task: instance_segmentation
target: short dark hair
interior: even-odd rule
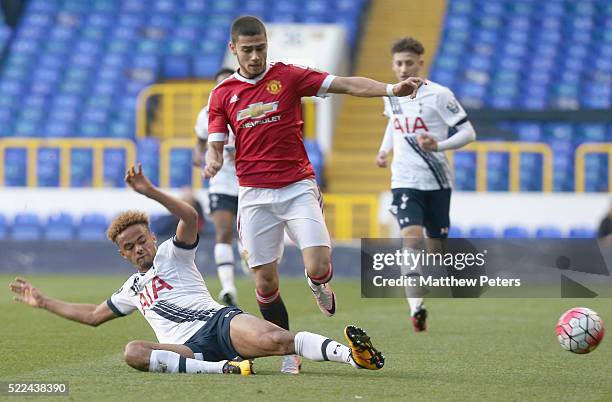
[[[399,53],[408,52],[416,54],[420,56],[425,53],[425,49],[421,42],[416,39],[412,37],[406,37],[399,39],[394,42],[391,47],[391,54]]]
[[[218,78],[219,77],[226,74],[230,75],[234,73],[236,71],[232,69],[227,67],[224,67],[219,70],[218,70],[214,76],[214,79],[217,80]]]
[[[253,36],[257,35],[262,34],[266,35],[266,30],[264,25],[262,21],[256,17],[252,16],[241,16],[234,20],[232,24],[231,31],[231,39],[234,44],[238,40],[238,36]]]

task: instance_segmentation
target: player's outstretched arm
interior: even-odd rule
[[[204,169],[204,178],[211,178],[215,176],[221,168],[223,164],[223,154],[224,142],[220,141],[211,141],[208,146],[206,154],[206,166]]]
[[[179,219],[176,234],[176,240],[183,243],[191,245],[197,241],[198,231],[198,213],[189,203],[167,194],[155,187],[143,173],[141,163],[136,169],[133,165],[127,172],[125,178],[125,182],[135,191],[145,196],[158,202]]]
[[[14,300],[31,306],[44,309],[67,319],[91,326],[97,326],[105,322],[117,317],[108,306],[106,301],[98,305],[92,304],[84,304],[70,303],[55,299],[46,296],[36,288],[27,280],[17,277],[15,281],[10,283],[9,287],[12,292],[16,294]]]
[[[401,97],[406,96],[410,96],[414,97],[419,87],[426,84],[425,79],[418,77],[411,77],[405,80],[395,84],[387,84],[363,77],[335,77],[331,83],[327,92],[341,94],[347,94],[360,97],[371,97],[394,96]]]
[[[445,140],[441,141],[437,141],[436,138],[429,134],[420,134],[417,138],[420,147],[426,151],[435,152],[458,149],[476,140],[476,134],[472,124],[468,121],[466,121],[456,127],[458,131],[453,135]]]

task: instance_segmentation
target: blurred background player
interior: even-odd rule
[[[285,329],[289,328],[288,313],[280,296],[277,265],[283,246],[285,230],[301,251],[308,283],[323,315],[332,316],[337,306],[334,294],[328,283],[332,279],[331,244],[322,210],[322,196],[314,177],[314,171],[304,147],[302,131],[301,96],[324,96],[328,93],[342,93],[366,97],[400,94],[406,96],[414,92],[423,81],[414,77],[393,85],[359,77],[337,77],[310,68],[280,63],[267,64],[267,37],[265,27],[259,19],[249,16],[237,18],[232,25],[229,47],[238,60],[239,70],[214,88],[209,99],[208,146],[205,173],[207,177],[214,177],[223,166],[223,146],[229,134],[228,124],[235,135],[236,157],[236,172],[239,183],[239,202],[238,231],[245,250],[250,268],[254,269],[257,300],[264,318]],[[284,358],[282,372],[299,374],[300,357]]]
[[[333,361],[350,365],[356,368],[378,370],[384,366],[384,356],[375,349],[366,333],[358,327],[347,326],[344,331],[349,347],[317,334],[306,332],[292,333],[257,317],[244,313],[236,307],[225,307],[213,300],[194,262],[199,241],[198,228],[198,212],[186,202],[164,193],[155,187],[143,173],[140,164],[137,170],[133,165],[125,176],[126,183],[135,191],[161,204],[179,220],[175,235],[158,246],[156,236],[150,231],[148,215],[138,211],[126,211],[117,216],[108,229],[108,238],[118,246],[121,256],[134,265],[138,272],[129,277],[123,286],[106,301],[98,305],[69,303],[45,296],[25,279],[18,278],[8,286],[16,295],[14,300],[47,310],[67,319],[94,326],[139,310],[152,327],[159,342],[131,341],[125,346],[124,359],[129,366],[142,371],[172,373],[216,373],[249,375],[253,372],[251,358],[296,353],[314,361]]]
[[[393,150],[391,186],[393,197],[391,209],[399,224],[405,248],[418,248],[423,239],[423,227],[427,235],[427,249],[440,251],[443,247],[443,240],[447,238],[450,224],[449,213],[452,184],[452,175],[444,151],[459,148],[475,140],[476,136],[473,126],[468,120],[466,113],[449,89],[441,85],[428,81],[426,86],[420,87],[415,97],[384,97],[384,115],[389,119],[376,161],[379,167],[386,169],[389,151]],[[423,64],[424,47],[417,39],[407,37],[394,42],[391,48],[392,58],[392,69],[399,82],[411,77],[418,77]],[[426,329],[427,312],[420,297],[408,297],[414,329],[418,332]],[[456,132],[448,137],[449,129]]]
[[[222,168],[215,177],[211,178],[209,182],[209,201],[210,215],[215,227],[215,237],[214,256],[218,275],[222,288],[219,298],[225,305],[237,306],[237,292],[234,280],[234,256],[232,244],[234,229],[234,222],[237,215],[238,205],[238,181],[236,177],[234,135],[229,129],[229,138],[223,149],[223,155],[224,163]],[[208,106],[205,106],[198,115],[195,130],[198,139],[194,154],[194,163],[199,167],[203,166],[208,137]],[[234,71],[228,68],[223,68],[215,74],[215,80],[217,84],[232,75]],[[240,241],[238,245],[240,250]]]

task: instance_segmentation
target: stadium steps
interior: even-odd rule
[[[346,96],[337,123],[333,146],[326,163],[326,175],[327,191],[333,193],[377,193],[388,189],[390,173],[388,169],[379,169],[375,164],[375,158],[384,130],[386,121],[382,114],[383,104],[381,99],[354,98]],[[395,82],[390,66],[390,45],[393,40],[408,35],[413,36],[423,42],[426,49],[425,62],[426,74],[437,48],[444,19],[446,4],[445,0],[432,0],[425,2],[398,0],[374,0],[371,4],[370,14],[361,43],[357,66],[356,75],[365,76],[385,82]]]

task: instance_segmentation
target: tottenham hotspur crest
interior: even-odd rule
[[[452,99],[447,103],[446,107],[448,110],[454,114],[460,113],[459,112],[459,106],[456,100]]]

